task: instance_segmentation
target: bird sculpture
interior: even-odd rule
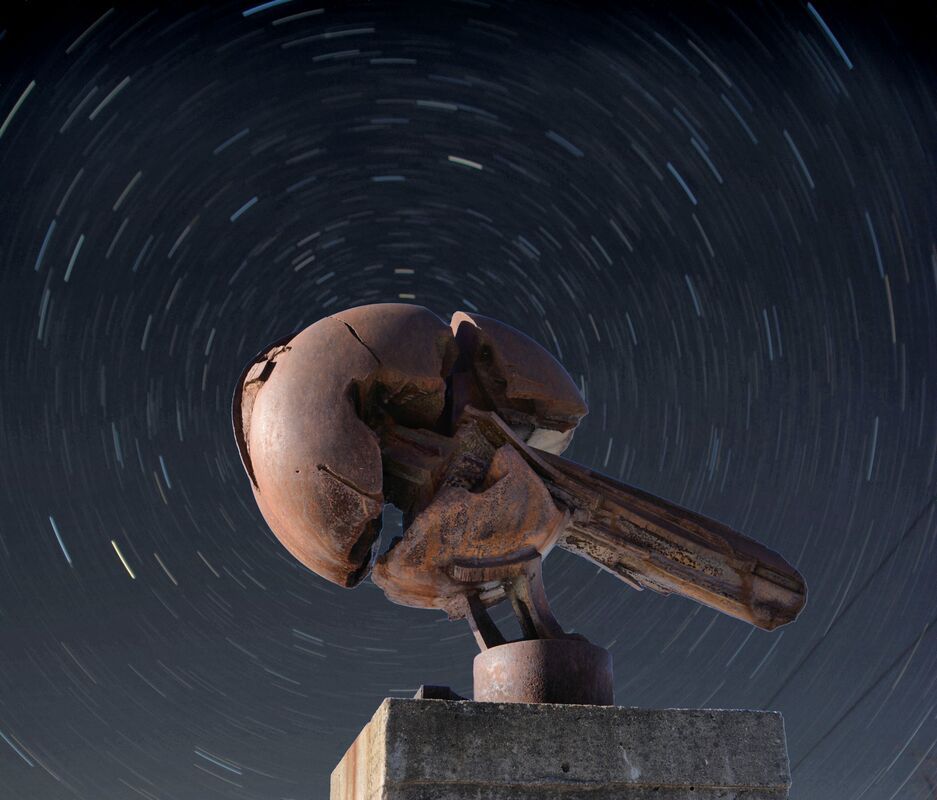
[[[483,654],[509,644],[487,611],[502,600],[510,600],[525,641],[543,649],[550,642],[584,643],[583,637],[565,632],[549,610],[540,564],[556,545],[594,562],[635,589],[682,595],[768,631],[793,620],[806,603],[806,585],[800,574],[778,554],[722,524],[561,457],[588,408],[575,382],[548,351],[514,327],[477,313],[455,312],[448,324],[423,305],[384,303],[356,307],[330,315],[268,347],[246,367],[235,389],[232,411],[235,439],[259,509],[274,534],[296,559],[326,580],[352,588],[369,576],[394,603],[445,611],[451,619],[467,619]],[[402,512],[403,534],[382,545],[380,536],[384,503],[391,503]],[[476,700],[480,690],[476,659]]]

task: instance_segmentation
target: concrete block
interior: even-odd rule
[[[504,703],[386,698],[331,775],[331,800],[652,800],[716,800],[763,800],[788,797],[790,778],[783,722],[780,713],[738,710],[655,710],[597,706]]]

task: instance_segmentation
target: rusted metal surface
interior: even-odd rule
[[[356,307],[320,320],[297,334],[275,342],[252,361],[239,380],[232,407],[235,436],[258,506],[277,538],[302,564],[339,585],[352,587],[368,576],[376,553],[384,501],[393,502],[411,517],[433,504],[413,532],[439,528],[432,520],[458,521],[465,540],[453,549],[454,532],[440,538],[438,557],[416,568],[410,540],[381,569],[398,577],[387,581],[388,595],[402,603],[448,609],[460,583],[446,572],[457,560],[507,555],[506,549],[531,546],[544,555],[553,546],[566,520],[536,476],[525,469],[508,447],[501,455],[479,437],[460,441],[459,463],[439,463],[433,475],[416,475],[422,455],[411,436],[407,480],[387,474],[381,458],[380,435],[393,430],[444,436],[458,419],[469,395],[460,395],[456,384],[475,385],[475,374],[483,374],[485,385],[470,393],[475,405],[509,415],[519,438],[549,443],[553,452],[561,452],[586,408],[561,365],[535,342],[502,322],[457,313],[449,325],[422,306],[392,303]],[[458,504],[462,513],[441,512],[447,503]],[[526,349],[531,363],[523,364],[518,355]]]
[[[234,407],[235,436],[260,510],[277,537],[299,561],[322,576],[343,586],[354,586],[368,574],[372,558],[372,547],[379,536],[384,502],[381,456],[377,432],[384,414],[393,413],[402,423],[414,427],[433,426],[444,410],[446,392],[445,373],[455,359],[455,346],[448,326],[425,308],[402,303],[361,307],[324,318],[289,339],[280,341],[257,357],[241,377]]]
[[[723,525],[560,457],[587,408],[576,386],[560,364],[536,342],[510,326],[481,315],[456,312],[448,325],[423,306],[377,303],[340,312],[270,346],[247,367],[236,389],[233,411],[236,440],[260,510],[282,544],[307,567],[342,586],[353,586],[369,574],[391,600],[407,605],[445,610],[452,619],[467,618],[482,650],[491,655],[492,670],[510,647],[487,614],[487,607],[509,599],[526,640],[573,644],[581,638],[565,634],[549,610],[540,570],[541,561],[557,545],[592,560],[635,588],[680,594],[768,630],[794,620],[807,599],[803,577],[777,554]],[[403,512],[404,534],[380,551],[381,511],[387,501]]]
[[[648,588],[663,594],[677,593],[769,631],[794,620],[806,602],[806,585],[801,575],[775,552],[725,525],[604,476],[571,461],[542,452],[541,457],[559,473],[559,479],[550,485],[551,494],[562,504],[565,497],[577,510],[558,545],[597,563],[637,589]]]
[[[451,320],[451,328],[460,349],[460,357],[453,374],[456,397],[453,404],[452,427],[456,424],[463,408],[467,405],[480,409],[493,410],[528,444],[555,454],[561,454],[570,443],[575,428],[588,409],[575,383],[552,355],[523,333],[504,323],[482,315],[456,311]]]
[[[398,429],[381,438],[385,466],[402,484],[400,464],[415,463],[421,455],[423,471],[410,477],[414,485],[425,479],[436,486],[447,465],[456,460],[459,441],[472,439],[474,453],[483,453],[482,441],[496,453],[510,446],[519,457],[515,462],[529,481],[531,473],[542,482],[557,508],[565,510],[563,532],[539,543],[542,557],[554,544],[584,556],[612,572],[634,588],[684,595],[732,616],[769,630],[794,620],[806,601],[806,585],[798,572],[774,552],[722,524],[604,476],[564,458],[528,446],[493,412],[485,412],[466,406],[453,438],[420,431],[418,443],[407,444],[408,431]],[[432,505],[418,514],[420,536],[408,544],[411,549],[426,541],[434,554],[463,558],[472,554],[455,544],[444,554],[435,543],[444,537],[445,523]],[[470,584],[466,572],[461,583],[495,602],[506,596],[507,576],[484,594],[481,583]],[[384,573],[375,573],[375,581],[400,603],[405,593],[381,583]],[[446,603],[438,603],[453,616],[465,616]],[[400,496],[415,496],[413,488],[396,489]],[[536,541],[505,538],[515,546]],[[498,554],[498,561],[509,561],[510,551]],[[530,491],[524,500],[529,504],[536,494]]]
[[[472,424],[463,424],[449,442],[454,446],[444,455],[443,468],[435,478],[435,490],[424,507],[422,494],[412,506],[407,502],[411,494],[399,491],[400,476],[395,474],[398,484],[388,481],[387,491],[394,504],[406,511],[410,519],[405,534],[376,559],[372,579],[394,602],[419,607],[435,607],[446,611],[452,619],[464,616],[463,598],[474,593],[489,605],[506,597],[506,587],[515,576],[523,573],[529,560],[547,554],[568,525],[569,515],[555,505],[546,487],[513,446],[492,447]],[[394,438],[396,449],[385,458],[388,471],[395,471],[395,465],[418,461],[401,455],[401,436]]]
[[[612,659],[608,651],[584,640],[568,639],[529,639],[505,644],[485,650],[476,656],[473,664],[474,698],[477,702],[550,703],[592,705],[614,705],[614,687]]]

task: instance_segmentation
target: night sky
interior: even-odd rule
[[[566,456],[727,523],[777,550],[804,574],[811,593],[796,623],[770,634],[683,599],[636,592],[583,560],[556,550],[545,563],[545,581],[559,621],[613,652],[618,705],[771,709],[784,713],[796,798],[807,800],[935,798],[937,783],[937,71],[927,48],[937,32],[933,6],[905,19],[890,5],[849,10],[846,4],[639,5],[479,2],[163,4],[19,3],[0,10],[0,799],[45,800],[327,798],[328,773],[385,696],[409,696],[424,682],[470,694],[474,641],[466,623],[389,603],[371,582],[343,591],[304,569],[278,544],[257,510],[231,434],[230,398],[244,364],[269,343],[349,306],[389,301],[421,303],[445,319],[459,309],[490,315],[527,332],[560,358],[591,406]]]

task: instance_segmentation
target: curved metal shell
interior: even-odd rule
[[[365,418],[386,413],[411,425],[432,426],[445,407],[445,371],[455,359],[454,342],[446,324],[425,307],[401,304],[382,304],[355,308],[320,320],[290,339],[276,343],[250,364],[235,392],[234,419],[236,440],[259,508],[277,538],[302,563],[323,577],[344,586],[354,586],[368,574],[373,556],[372,549],[379,536],[383,504],[381,451],[377,435]]]
[[[559,455],[569,446],[575,428],[589,410],[576,385],[564,368],[551,354],[534,340],[518,330],[500,321],[478,314],[459,311],[452,316],[451,326],[461,353],[459,367],[471,375],[467,393],[467,403],[479,408],[494,409],[528,445]]]
[[[415,428],[435,429],[444,410],[446,391],[446,379],[457,357],[457,345],[448,327],[440,318],[423,306],[398,303],[383,303],[356,307],[334,314],[333,318],[345,324],[351,333],[374,357],[380,367],[377,377],[380,388],[380,395],[363,398],[371,403],[362,412],[367,416],[385,406],[396,422]]]

